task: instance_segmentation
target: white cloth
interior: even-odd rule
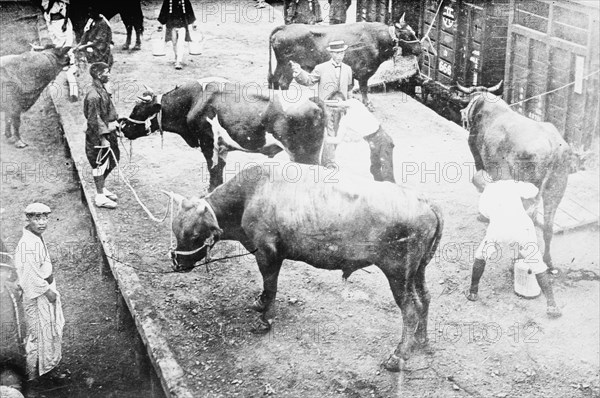
[[[48,12],[43,12],[52,42],[57,47],[72,46],[74,42],[74,36],[72,24],[70,20],[67,20],[67,29],[63,32],[62,28],[66,20],[62,19],[52,21],[50,15],[51,14],[62,14],[66,19],[67,7],[68,1],[56,1],[52,6]],[[42,0],[42,7],[46,10],[49,2],[48,0]]]
[[[357,142],[366,136],[375,133],[380,127],[380,123],[376,117],[370,112],[362,102],[353,98],[344,102],[348,107],[345,114],[341,118],[338,131],[338,136],[342,141],[349,142]]]
[[[484,239],[476,250],[475,257],[479,259],[491,259],[496,252],[496,247],[498,243],[518,244],[520,252],[531,265],[532,270],[535,274],[546,271],[547,267],[543,262],[537,241],[537,237],[534,224],[523,207],[522,200],[534,198],[538,192],[538,188],[530,183],[511,180],[503,180],[488,183],[480,197],[479,206],[479,212],[490,220]]]
[[[53,269],[45,243],[40,237],[24,228],[22,236],[17,246],[14,258],[20,285],[23,291],[23,300],[28,332],[25,345],[29,378],[33,379],[48,372],[58,365],[62,357],[62,333],[65,322],[63,314],[60,295],[57,290],[55,279],[50,284],[45,280],[53,274]],[[52,304],[44,294],[49,288],[57,294],[57,300]]]

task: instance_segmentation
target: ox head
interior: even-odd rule
[[[451,87],[450,102],[455,104],[459,104],[461,109],[461,117],[464,127],[468,129],[470,122],[470,113],[476,98],[481,98],[486,99],[492,102],[496,102],[503,91],[503,79],[499,83],[492,87],[476,86],[467,88],[458,83]]]
[[[61,68],[69,65],[71,61],[71,56],[72,50],[75,51],[71,46],[56,47],[54,44],[48,44],[44,46],[38,46],[30,43],[31,51],[38,52],[43,52],[56,60],[57,66],[61,67]]]
[[[175,248],[171,250],[172,268],[178,272],[188,272],[192,270],[197,262],[205,258],[210,260],[210,251],[219,239],[223,231],[220,229],[214,212],[206,200],[195,198],[189,200],[177,194],[170,193],[171,198],[179,204],[179,213],[173,218],[172,229],[176,238],[177,244]]]
[[[399,21],[400,22],[395,23],[394,26],[395,33],[398,44],[402,49],[402,53],[404,56],[411,55],[419,56],[422,51],[422,46],[421,42],[417,37],[415,32],[409,24],[405,22],[405,14],[403,14]]]
[[[158,121],[156,117],[161,109],[161,105],[158,101],[157,96],[148,86],[141,96],[138,97],[138,100],[129,117],[119,119],[119,123],[122,131],[125,137],[131,140],[146,136],[160,129]]]

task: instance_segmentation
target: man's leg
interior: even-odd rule
[[[368,142],[370,149],[370,156],[371,164],[370,171],[376,181],[384,181],[395,182],[393,167],[393,152],[394,144],[392,138],[380,127],[378,131],[363,138]]]
[[[96,188],[97,193],[94,200],[96,206],[112,209],[117,207],[116,203],[105,195],[105,177],[110,163],[109,158],[110,154],[107,150],[107,148],[102,148],[97,153],[95,165],[93,165],[92,174]]]
[[[113,170],[117,166],[120,159],[120,152],[116,135],[110,134],[108,140],[109,138],[110,145],[112,152],[110,155],[109,163],[103,176],[105,181],[107,180],[110,174]],[[118,199],[117,195],[113,193],[107,189],[104,182],[102,193],[109,199],[116,202]]]
[[[495,244],[488,245],[488,241],[484,239],[477,248],[475,252],[475,257],[472,269],[471,284],[469,291],[467,295],[467,299],[471,301],[478,301],[478,296],[479,282],[485,270],[486,262],[485,258],[490,258],[496,252]]]
[[[182,69],[182,64],[184,51],[186,32],[186,28],[178,28],[173,30],[176,40],[174,41],[175,51],[175,69]]]

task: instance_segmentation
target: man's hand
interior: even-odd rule
[[[295,75],[299,74],[302,70],[301,66],[297,63],[293,61],[290,60],[289,63],[292,69],[294,75]]]
[[[113,121],[109,122],[107,127],[110,132],[116,131],[119,127],[119,123],[116,121]]]
[[[53,289],[49,289],[44,293],[45,295],[51,303],[57,302],[56,301],[57,297],[57,293],[52,290]]]

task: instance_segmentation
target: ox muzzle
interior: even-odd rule
[[[211,258],[210,252],[212,248],[219,239],[213,235],[212,235],[207,238],[202,246],[196,249],[188,251],[174,250],[175,249],[170,250],[170,254],[172,262],[172,267],[175,272],[189,272],[194,269],[201,260],[205,259],[205,263],[209,262]]]

